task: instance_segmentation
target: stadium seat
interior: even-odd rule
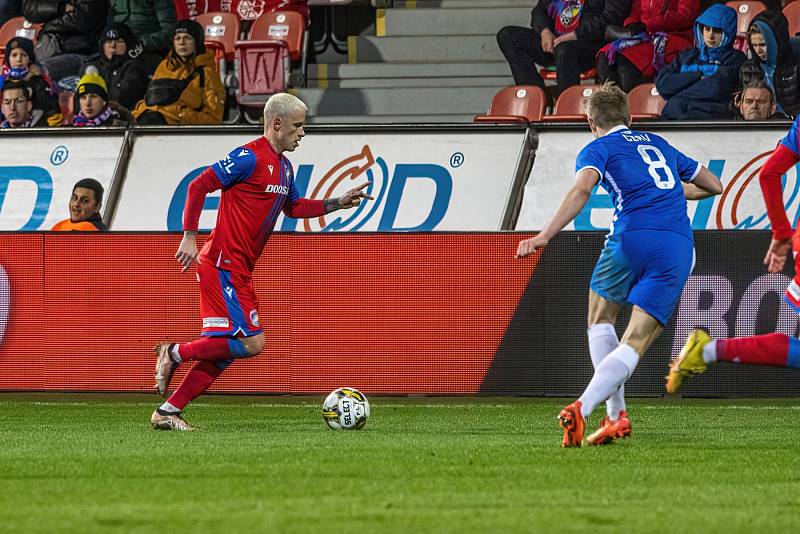
[[[783,8],[783,12],[787,19],[788,23],[790,37],[794,37],[798,33],[800,33],[800,1],[795,1],[790,3],[789,3]]]
[[[541,120],[546,106],[546,96],[543,90],[537,86],[511,86],[500,90],[493,98],[487,114],[476,116],[472,121],[478,123],[520,123],[537,122]]]
[[[543,80],[556,80],[557,78],[555,67],[544,67],[539,70],[540,75]],[[580,79],[582,80],[595,79],[597,75],[597,68],[592,68],[586,71],[585,71],[580,74]]]
[[[659,94],[653,83],[640,85],[631,90],[628,96],[628,101],[629,111],[632,120],[636,120],[654,118],[658,118],[666,102]]]
[[[11,39],[18,36],[27,38],[36,42],[36,37],[42,25],[26,21],[24,17],[15,17],[7,21],[0,29],[0,64],[4,63],[5,46]]]
[[[236,55],[235,64],[238,83],[236,91],[236,100],[238,104],[247,108],[261,108],[271,95],[285,90],[289,66],[289,57],[288,48],[285,41],[279,40],[272,41],[240,41],[236,43]],[[251,122],[258,122],[252,119],[245,112],[245,117]]]
[[[264,14],[254,21],[250,30],[249,41],[270,40],[282,40],[287,43],[291,61],[304,60],[308,36],[306,30],[306,21],[299,13],[292,11],[277,11]]]
[[[749,47],[747,41],[747,32],[749,28],[751,20],[760,13],[766,10],[766,6],[761,1],[755,0],[734,0],[726,2],[726,5],[736,10],[738,19],[737,26],[737,35],[733,47],[746,53]]]
[[[542,121],[555,122],[563,121],[567,122],[582,121],[586,121],[586,115],[584,99],[589,96],[597,89],[601,87],[600,85],[576,85],[570,87],[562,92],[558,98],[555,105],[553,114],[542,117]]]
[[[203,26],[205,36],[204,40],[206,48],[214,51],[215,57],[223,82],[227,73],[228,63],[234,59],[236,42],[240,36],[240,21],[237,15],[231,13],[215,12],[197,15],[195,20]]]

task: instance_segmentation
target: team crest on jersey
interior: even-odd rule
[[[254,309],[249,312],[250,321],[252,325],[258,327],[260,326],[259,317],[256,309]]]

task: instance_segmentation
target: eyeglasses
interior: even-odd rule
[[[3,99],[2,103],[4,104],[2,105],[10,106],[16,104],[20,105],[25,103],[29,100],[26,97],[22,96],[12,99]]]

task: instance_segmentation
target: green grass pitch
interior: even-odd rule
[[[564,403],[562,399],[498,398],[372,398],[372,416],[363,432],[329,431],[321,418],[321,397],[203,397],[186,411],[187,420],[199,428],[195,433],[155,432],[149,426],[149,416],[158,400],[155,396],[108,395],[0,394],[0,532],[48,532],[262,532],[321,533],[344,532],[672,532],[800,532],[800,403],[796,400],[688,400],[634,399],[628,403],[635,435],[622,443],[600,448],[562,449],[555,416]],[[593,430],[601,414],[595,413],[588,425]]]

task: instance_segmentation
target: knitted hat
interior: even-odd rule
[[[11,52],[15,49],[20,48],[26,52],[30,60],[30,64],[34,64],[36,60],[34,50],[34,45],[32,41],[24,37],[15,37],[7,43],[5,50],[5,64],[10,66],[9,60]]]
[[[102,32],[100,38],[100,47],[107,41],[122,39],[124,40],[129,50],[133,48],[138,44],[139,40],[132,30],[125,23],[112,22],[105,27]]]
[[[202,25],[194,21],[186,19],[188,20],[179,20],[176,24],[173,35],[180,33],[187,33],[195,40],[196,55],[204,54],[206,50],[204,43],[204,29]]]
[[[107,102],[109,100],[106,82],[101,75],[96,72],[87,72],[84,76],[80,78],[77,88],[76,95],[78,99],[81,95],[89,93],[98,95]]]

